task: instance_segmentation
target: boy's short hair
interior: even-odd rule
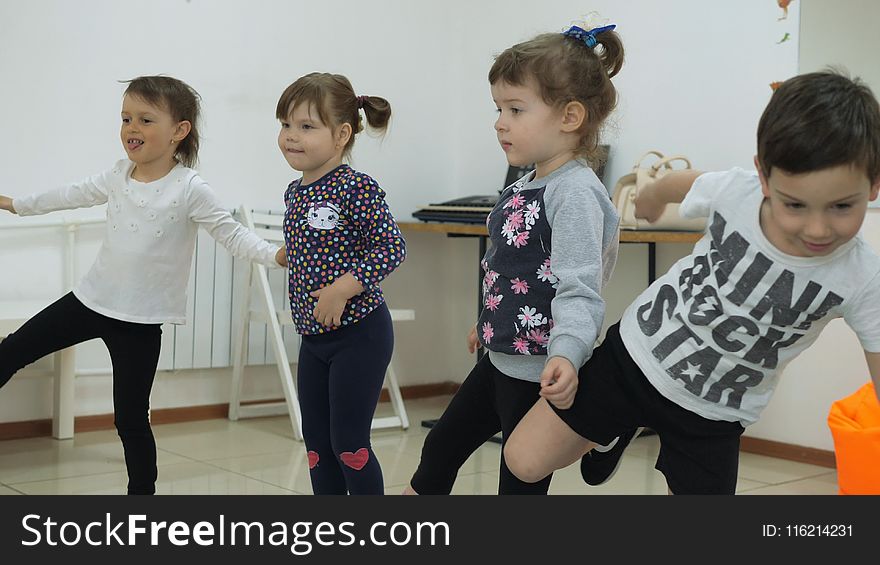
[[[851,79],[842,72],[832,69],[797,76],[785,81],[774,93],[760,119],[757,132],[757,155],[763,174],[768,178],[774,166],[790,174],[806,173],[847,164],[863,169],[873,186],[880,176],[880,107],[871,90],[859,78]]]

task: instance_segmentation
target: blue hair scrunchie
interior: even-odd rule
[[[597,44],[596,34],[597,34],[615,29],[616,25],[612,24],[606,26],[594,28],[589,30],[585,30],[577,26],[573,26],[568,30],[562,33],[564,36],[571,37],[583,42],[588,48],[594,48]]]

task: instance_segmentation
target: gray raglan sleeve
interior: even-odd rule
[[[605,311],[605,302],[601,295],[604,269],[603,261],[606,212],[599,199],[608,199],[607,194],[591,187],[564,180],[545,195],[547,217],[552,229],[551,270],[559,281],[551,307],[554,325],[549,335],[548,358],[558,355],[569,360],[576,369],[580,368],[591,355],[603,323]]]

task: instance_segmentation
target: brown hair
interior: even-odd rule
[[[596,157],[601,127],[607,117],[617,105],[617,91],[610,79],[619,73],[624,61],[624,51],[622,41],[617,33],[608,29],[595,35],[596,45],[590,48],[581,40],[558,33],[541,34],[530,40],[510,47],[497,56],[488,74],[490,84],[503,81],[512,85],[523,86],[531,79],[537,81],[543,101],[549,105],[560,108],[573,101],[581,102],[587,110],[587,118],[579,131],[580,137],[577,153],[591,159]]]
[[[757,156],[763,174],[769,178],[772,168],[776,167],[790,174],[805,173],[848,164],[863,168],[872,185],[880,178],[880,105],[870,89],[859,78],[851,79],[841,71],[831,69],[824,71],[800,75],[787,80],[774,92],[760,119],[757,131]]]
[[[175,121],[190,121],[191,129],[189,133],[178,145],[175,152],[175,157],[177,161],[190,168],[195,167],[198,161],[198,153],[200,141],[198,126],[200,119],[200,95],[191,87],[185,83],[175,78],[163,76],[143,76],[125,81],[128,85],[124,93],[135,96],[152,105],[163,107],[169,112]]]
[[[364,130],[359,110],[362,106],[368,124],[372,129],[383,132],[387,130],[391,115],[391,105],[386,99],[376,96],[357,96],[349,80],[344,75],[314,72],[303,76],[287,87],[280,97],[276,109],[276,119],[286,120],[298,105],[305,103],[314,106],[321,121],[334,129],[346,123],[352,127],[352,135],[343,150],[343,155],[348,156],[352,150],[356,134]]]

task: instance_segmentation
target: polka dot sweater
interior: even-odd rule
[[[300,179],[290,184],[284,196],[286,211],[284,226],[289,273],[289,295],[293,320],[298,332],[305,335],[320,334],[333,330],[315,321],[313,313],[318,300],[309,294],[330,284],[348,272],[365,288],[362,293],[349,299],[342,316],[341,326],[357,323],[385,301],[379,283],[405,259],[405,242],[384,198],[385,193],[372,178],[343,164],[313,183],[303,186]]]

